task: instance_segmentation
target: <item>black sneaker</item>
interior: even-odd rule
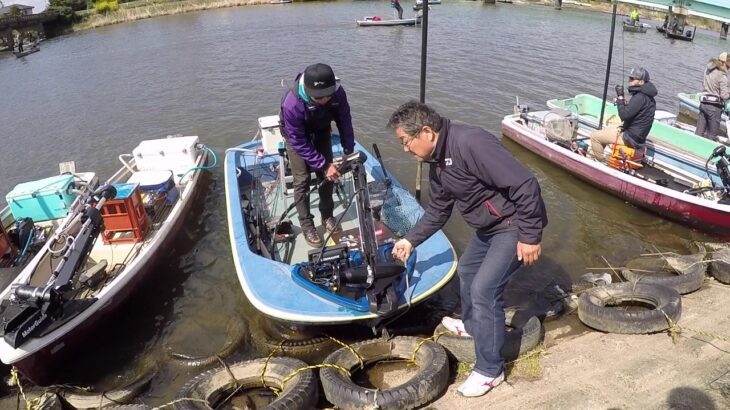
[[[333,217],[329,217],[324,220],[324,225],[326,232],[331,233],[339,232],[342,228],[337,224],[337,220]]]
[[[306,242],[311,246],[316,248],[323,246],[323,240],[315,228],[312,226],[307,227],[303,226],[302,229],[302,233]]]

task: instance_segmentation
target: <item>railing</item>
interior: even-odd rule
[[[22,25],[25,23],[38,23],[55,20],[59,16],[55,13],[48,12],[50,13],[43,13],[30,15],[26,15],[7,17],[0,17],[0,28],[6,28],[10,26]]]

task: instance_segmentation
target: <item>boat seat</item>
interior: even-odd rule
[[[608,161],[608,165],[616,169],[624,171],[629,170],[634,170],[642,168],[643,166],[642,162],[647,152],[647,147],[645,146],[635,149],[626,145],[618,144],[611,144],[611,155]]]

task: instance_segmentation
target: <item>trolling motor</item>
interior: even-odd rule
[[[705,164],[705,170],[708,178],[709,184],[683,191],[689,194],[701,196],[708,199],[722,203],[726,203],[730,202],[730,163],[727,158],[730,158],[724,145],[719,145],[713,151]],[[715,164],[722,186],[718,186],[712,178],[709,168],[709,164],[714,158],[719,158]]]
[[[73,285],[74,278],[84,264],[97,238],[104,227],[100,210],[106,201],[115,197],[116,189],[109,184],[101,187],[88,198],[86,206],[80,212],[81,228],[72,240],[67,242],[68,246],[45,286],[39,287],[27,284],[15,284],[11,286],[10,304],[6,308],[2,320],[5,341],[14,348],[20,346],[29,338],[62,316],[64,305],[67,301],[70,292],[74,290]]]
[[[332,292],[342,292],[346,294],[356,294],[364,291],[368,302],[368,310],[379,315],[387,315],[398,307],[398,297],[395,288],[405,269],[403,265],[394,262],[389,252],[378,248],[373,212],[364,163],[367,157],[363,152],[357,152],[343,157],[338,167],[343,172],[353,172],[354,197],[359,225],[360,242],[357,250],[351,250],[346,243],[310,251],[308,263],[302,264],[301,268],[311,281]]]

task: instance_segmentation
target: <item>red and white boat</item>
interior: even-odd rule
[[[581,148],[590,143],[587,134],[580,134],[577,128],[577,119],[568,113],[559,111],[523,112],[506,116],[502,122],[502,133],[517,143],[547,160],[563,168],[573,175],[603,190],[613,194],[641,208],[648,210],[666,218],[706,232],[730,239],[730,177],[727,173],[727,156],[721,146],[715,156],[718,160],[718,171],[722,176],[723,161],[725,174],[722,186],[712,186],[707,179],[681,170],[651,158],[646,158],[643,167],[623,171],[604,164],[586,155]],[[574,130],[572,135],[556,136],[553,130],[561,128],[551,125],[551,121],[570,121],[572,126],[562,128]]]

